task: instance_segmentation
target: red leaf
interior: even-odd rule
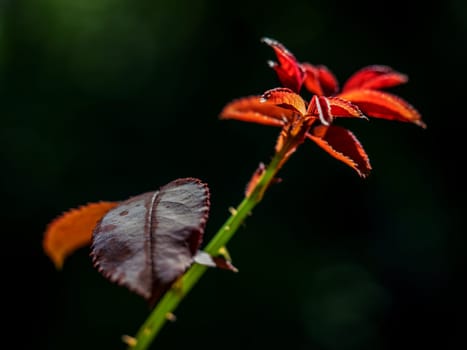
[[[163,187],[158,191],[145,193],[122,202],[104,216],[94,230],[91,255],[96,268],[109,280],[124,286],[145,298],[152,306],[175,280],[185,272],[187,268],[193,264],[193,258],[197,252],[201,242],[209,211],[209,191],[207,185],[197,179],[187,178],[173,181]]]
[[[306,103],[302,98],[302,97],[291,90],[287,88],[276,88],[266,91],[262,96],[261,101],[271,103],[286,110],[290,110],[296,113],[303,115],[306,113],[307,108]]]
[[[253,174],[250,179],[245,189],[245,197],[249,197],[252,193],[255,188],[258,184],[259,181],[263,175],[266,169],[264,163],[260,162],[258,167]],[[271,180],[270,185],[274,183],[278,183],[282,180],[278,178],[273,178],[275,179]]]
[[[306,75],[305,79],[304,84],[307,90],[313,94],[329,96],[335,94],[338,90],[338,82],[333,74],[326,66],[322,65],[318,65],[316,66],[309,63],[303,63],[302,66],[305,71]]]
[[[318,117],[320,121],[323,125],[330,125],[332,122],[331,106],[327,97],[314,95],[310,104],[309,111],[310,114]]]
[[[366,119],[366,116],[362,112],[358,106],[348,101],[338,97],[327,97],[331,108],[331,113],[333,117],[351,117],[362,118]]]
[[[258,167],[253,174],[245,189],[245,197],[249,197],[254,189],[258,183],[259,180],[264,173],[266,169],[265,165],[261,162]]]
[[[280,81],[283,86],[289,88],[295,92],[299,92],[303,83],[305,77],[305,73],[303,69],[298,62],[293,54],[285,48],[282,44],[275,40],[268,38],[263,38],[261,41],[273,48],[278,60],[278,63],[270,61],[268,62],[271,68],[273,68],[276,72]]]
[[[287,120],[294,112],[290,110],[288,111],[283,108],[281,108],[272,103],[263,101],[260,96],[250,96],[235,100],[227,104],[220,113],[220,119],[232,119],[266,125],[279,127],[285,124]]]
[[[421,120],[421,116],[417,110],[404,100],[397,96],[388,93],[375,90],[364,89],[362,90],[349,90],[338,95],[341,98],[351,101],[359,107],[365,115],[372,117],[413,123],[424,128],[426,127],[425,123]]]
[[[380,65],[371,65],[361,69],[352,75],[346,82],[342,90],[343,91],[354,89],[379,89],[388,88],[408,82],[408,77],[405,75],[395,71],[391,67]]]
[[[312,134],[307,134],[307,137],[314,141],[318,145],[331,155],[356,170],[361,177],[365,177],[369,175],[371,168],[368,156],[367,155],[357,138],[349,131],[341,127],[332,125],[327,127],[322,125],[316,127],[312,130]]]
[[[47,226],[43,240],[43,248],[45,252],[54,263],[57,269],[62,268],[65,259],[76,250],[91,243],[93,229],[98,221],[112,208],[119,204],[116,202],[99,202],[85,205],[75,209],[71,209],[55,219]]]

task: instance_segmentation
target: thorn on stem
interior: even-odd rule
[[[127,335],[122,335],[122,337],[121,338],[124,343],[131,347],[135,347],[137,344],[137,339],[131,336]]]
[[[221,255],[228,261],[231,262],[232,260],[230,255],[226,247],[224,246],[220,248],[218,252]]]
[[[237,214],[237,210],[233,207],[229,207],[229,209],[228,209],[231,214],[231,215],[235,215]]]
[[[177,318],[176,318],[175,314],[171,313],[173,312],[167,312],[165,316],[167,320],[171,322],[175,322]]]
[[[180,296],[183,294],[183,281],[182,277],[184,276],[180,276],[173,284],[172,286],[172,290]]]

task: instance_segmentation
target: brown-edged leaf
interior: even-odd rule
[[[249,96],[247,97],[241,98],[234,100],[226,105],[220,113],[220,119],[233,119],[246,122],[251,122],[271,126],[283,126],[291,117],[294,112],[277,106],[273,103],[266,101],[259,96]]]
[[[301,96],[294,92],[288,88],[273,88],[263,93],[261,100],[264,103],[271,103],[286,110],[289,110],[302,115],[306,113],[307,108],[306,103]]]
[[[314,128],[313,129],[311,134],[307,134],[307,137],[314,141],[318,145],[332,156],[353,168],[362,177],[368,176],[371,170],[371,166],[367,155],[362,146],[355,136],[347,129],[335,125],[327,126],[321,125]]]
[[[322,124],[327,126],[332,123],[333,117],[331,110],[331,106],[328,98],[322,96],[314,95],[311,102],[308,110],[311,115],[317,116]]]
[[[413,123],[425,129],[426,125],[422,120],[420,113],[410,104],[403,99],[399,97],[389,93],[376,90],[366,89],[353,89],[341,93],[337,96],[339,97],[352,102],[353,104],[357,105],[366,116],[371,117]]]
[[[245,188],[245,197],[249,197],[257,186],[266,169],[266,167],[264,163],[260,162],[258,167],[253,174],[250,179],[246,187]],[[278,178],[274,178],[270,183],[268,186],[272,184],[280,183],[282,179]]]
[[[96,268],[110,281],[124,286],[145,298],[152,306],[169,287],[180,276],[193,264],[195,255],[201,243],[205,225],[209,214],[209,190],[206,184],[195,178],[185,178],[175,180],[162,187],[159,191],[149,192],[130,198],[108,212],[98,224],[94,230],[91,255]]]
[[[299,92],[303,83],[305,76],[305,72],[293,54],[279,42],[270,38],[262,38],[262,42],[270,46],[275,52],[278,62],[268,61],[269,66],[275,70],[281,83],[284,87],[289,88],[295,92]]]
[[[96,224],[107,212],[118,204],[118,202],[99,202],[97,203],[91,203],[81,207],[67,211],[48,224],[43,239],[43,247],[44,251],[54,263],[57,269],[62,268],[65,259],[76,250],[90,244],[93,230]]]
[[[408,77],[404,74],[395,71],[390,67],[382,65],[372,65],[363,68],[354,73],[346,82],[343,87],[342,91],[346,91],[354,89],[379,89],[388,88],[408,82]]]
[[[248,197],[250,196],[253,190],[257,185],[260,179],[263,175],[266,169],[265,164],[261,162],[260,163],[258,167],[253,174],[245,189],[245,196]]]
[[[331,108],[331,113],[333,117],[342,117],[359,118],[368,119],[362,112],[358,106],[354,104],[349,101],[342,99],[338,97],[327,97]]]
[[[339,87],[337,79],[334,75],[326,66],[322,65],[314,65],[305,62],[301,65],[305,72],[306,76],[304,82],[306,89],[313,94],[329,96],[337,92]]]

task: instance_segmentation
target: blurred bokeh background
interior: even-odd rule
[[[109,0],[0,0],[0,146],[2,217],[2,298],[4,303],[2,343],[11,342],[19,349],[124,349],[121,334],[133,335],[150,311],[143,299],[107,281],[93,267],[85,247],[68,259],[62,271],[58,272],[42,251],[41,242],[46,223],[67,209],[98,200],[120,200],[158,187],[178,177],[194,176],[208,182],[212,193],[212,209],[205,236],[206,243],[228,216],[228,209],[241,201],[244,187],[258,163],[270,160],[278,129],[231,121],[221,121],[216,117],[226,102],[241,96],[260,93],[279,84],[267,64],[274,52],[259,41],[264,35],[281,41],[302,61],[327,65],[342,82],[357,69],[370,64],[385,64],[409,75],[410,83],[390,90],[404,97],[420,111],[428,127],[425,131],[413,125],[379,120],[341,122],[357,135],[370,157],[374,170],[366,181],[311,143],[304,144],[281,172],[282,183],[274,186],[228,247],[240,274],[210,270],[176,311],[178,321],[166,326],[151,348],[260,349],[274,348],[332,350],[369,349],[458,349],[465,346],[464,278],[466,173],[464,169],[466,113],[465,108],[467,5],[463,0],[446,0],[441,3],[400,1],[315,1]]]

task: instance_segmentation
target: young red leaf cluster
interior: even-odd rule
[[[66,212],[48,225],[43,242],[44,251],[60,269],[65,258],[77,249],[92,243],[91,256],[96,268],[109,280],[124,286],[144,297],[152,306],[182,274],[194,263],[236,270],[227,260],[199,251],[210,207],[208,186],[194,177],[174,180],[157,191],[144,193],[121,202],[104,202],[94,203]],[[371,167],[369,159],[362,146],[352,132],[333,123],[340,118],[353,118],[366,119],[370,117],[412,123],[424,128],[425,124],[417,110],[401,98],[382,90],[407,82],[408,77],[386,66],[376,65],[366,67],[353,74],[340,89],[337,80],[326,66],[299,62],[291,52],[275,40],[264,37],[263,41],[273,49],[278,61],[269,63],[283,86],[268,90],[261,95],[240,98],[227,104],[220,113],[221,118],[257,123],[281,128],[276,147],[277,171],[305,139],[310,139],[332,156],[353,168],[360,176],[365,177],[370,173]],[[267,168],[261,163],[246,189],[246,196],[250,197]],[[304,88],[313,96],[306,102],[298,93]]]
[[[285,155],[291,154],[306,139],[310,139],[332,156],[350,166],[362,177],[367,177],[371,170],[369,158],[358,140],[353,133],[342,127],[333,124],[337,118],[377,118],[412,123],[424,128],[426,127],[418,111],[402,98],[382,90],[407,82],[408,77],[386,66],[374,65],[362,68],[351,76],[340,89],[336,78],[326,66],[299,62],[291,52],[276,40],[265,38],[261,40],[274,50],[278,62],[269,62],[269,66],[275,71],[283,87],[268,90],[262,96],[250,96],[237,99],[226,105],[220,114],[221,119],[234,119],[282,128],[276,146],[276,152],[284,151]],[[308,103],[299,94],[303,87],[313,95]]]

